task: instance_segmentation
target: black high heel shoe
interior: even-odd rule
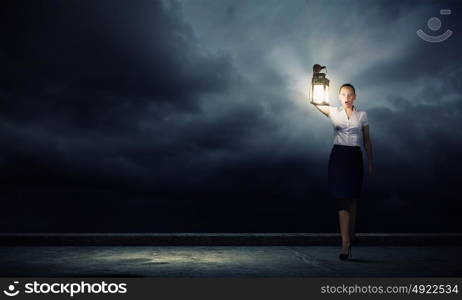
[[[339,259],[341,260],[345,260],[351,256],[351,242],[348,248],[348,252],[347,254],[341,253],[339,255]]]

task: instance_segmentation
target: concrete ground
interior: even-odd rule
[[[462,277],[462,246],[352,246],[352,259],[345,261],[338,260],[339,246],[215,246],[4,246],[0,247],[0,277],[251,277],[377,277]]]

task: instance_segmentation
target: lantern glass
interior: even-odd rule
[[[324,87],[323,85],[315,84],[313,87],[313,98],[312,100],[317,103],[319,103],[323,102],[325,98],[324,93]]]
[[[317,72],[313,74],[313,76],[311,84],[310,98],[311,102],[317,105],[330,105],[329,102],[328,92],[329,84],[329,79],[326,78],[326,74]]]
[[[317,104],[325,105],[329,105],[328,89],[328,85],[320,84],[313,84],[312,87],[311,97],[311,101]]]

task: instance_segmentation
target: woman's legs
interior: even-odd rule
[[[346,253],[351,240],[355,235],[355,224],[356,219],[357,203],[356,199],[352,199],[344,201],[350,205],[347,209],[342,209],[338,210],[339,216],[340,231],[342,242],[342,253]]]
[[[350,212],[346,209],[342,209],[338,210],[339,215],[339,219],[340,231],[342,242],[342,253],[346,253],[349,245],[350,243]]]
[[[357,200],[355,199],[353,199],[351,203],[350,210],[349,221],[350,221],[349,225],[350,239],[356,236],[355,229],[356,218],[357,206]]]

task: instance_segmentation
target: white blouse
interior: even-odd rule
[[[369,125],[368,120],[367,113],[364,111],[357,111],[355,106],[353,106],[353,112],[350,118],[348,118],[347,114],[343,107],[344,106],[329,106],[329,117],[333,125],[334,131],[334,144],[344,145],[351,146],[361,146],[362,138],[362,127]]]

